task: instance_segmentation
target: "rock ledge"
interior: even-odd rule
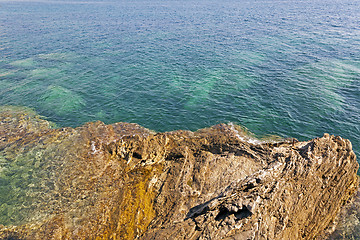
[[[48,122],[31,113],[12,109],[0,111],[0,239],[305,239],[326,238],[330,227],[343,206],[358,189],[358,164],[350,142],[337,136],[328,135],[305,142],[292,140],[273,143],[251,141],[241,128],[233,125],[221,124],[195,132],[181,131],[155,133],[135,124],[121,123],[106,125],[100,122],[89,123],[77,128],[50,129]]]

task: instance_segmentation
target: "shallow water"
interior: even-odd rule
[[[176,1],[168,0],[154,1],[128,0],[88,1],[52,0],[8,1],[0,0],[0,111],[3,105],[28,106],[60,127],[67,126],[75,127],[89,121],[101,120],[106,123],[122,122],[134,122],[157,131],[168,131],[178,129],[196,130],[222,122],[231,122],[242,125],[258,136],[277,135],[305,140],[322,135],[326,132],[350,139],[358,157],[360,149],[360,1],[339,1],[246,1],[242,0],[210,1]],[[49,213],[33,200],[45,196],[54,196],[53,172],[60,172],[68,179],[66,172],[60,171],[65,154],[72,162],[73,156],[68,146],[76,147],[76,142],[86,141],[74,133],[69,141],[61,141],[62,149],[56,142],[46,147],[43,138],[29,142],[33,148],[15,147],[7,151],[0,151],[0,224],[17,225],[32,220],[39,220]],[[354,226],[348,235],[357,236],[359,231],[358,216],[354,219],[347,218]],[[46,197],[50,204],[57,205],[59,199]],[[14,112],[22,110],[15,107]]]
[[[320,136],[325,132],[342,136],[351,140],[358,156],[360,149],[360,1],[237,1],[233,0],[223,1],[112,1],[0,1],[0,105],[18,105],[30,107],[59,126],[78,126],[89,121],[101,120],[108,124],[121,121],[138,123],[148,128],[160,131],[179,129],[195,130],[222,122],[233,122],[244,126],[257,135],[275,134],[285,137],[295,137],[302,140]]]

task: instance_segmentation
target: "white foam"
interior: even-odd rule
[[[262,144],[265,142],[260,140],[259,140],[255,138],[250,137],[240,133],[237,129],[236,131],[235,125],[232,123],[228,123],[228,126],[229,124],[231,130],[234,132],[236,137],[242,141],[257,145],[258,144]]]

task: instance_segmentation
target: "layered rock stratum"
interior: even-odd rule
[[[48,121],[42,119],[32,111],[19,108],[7,107],[0,110],[0,239],[309,239],[340,238],[350,212],[359,201],[354,201],[347,209],[343,207],[358,189],[358,178],[356,174],[358,166],[350,141],[337,136],[328,135],[305,142],[299,142],[294,139],[277,141],[260,141],[249,137],[241,127],[230,124],[221,124],[194,132],[182,131],[155,133],[136,124],[122,123],[107,125],[101,122],[88,123],[78,128],[53,129]],[[341,208],[344,213],[338,217]],[[335,223],[341,224],[335,229]]]

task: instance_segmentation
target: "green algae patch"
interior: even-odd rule
[[[69,138],[69,133],[62,131],[49,129],[50,123],[44,120],[31,109],[22,107],[10,106],[2,106],[0,109],[0,134],[5,136],[5,141],[0,142],[0,224],[7,226],[18,226],[35,222],[39,223],[47,219],[56,212],[61,210],[62,206],[58,199],[59,193],[56,189],[56,182],[59,175],[57,172],[69,157],[67,154],[71,154],[72,150],[68,147],[69,143],[75,144],[74,139]]]
[[[185,104],[184,108],[188,110],[195,108],[204,103],[207,102],[214,87],[218,81],[222,80],[222,78],[221,71],[213,71],[209,73],[208,72],[207,76],[192,83],[191,84],[189,98]]]
[[[236,69],[232,68],[234,69],[229,69],[223,72],[222,81],[219,81],[216,87],[216,89],[226,89],[230,92],[235,95],[239,94],[239,91],[243,91],[249,89],[253,84],[253,83],[257,81],[257,76],[249,71],[246,71],[242,69]]]
[[[11,161],[11,159],[0,156],[3,159],[0,174],[0,180],[1,184],[0,189],[0,224],[7,225],[19,225],[24,223],[31,215],[30,213],[34,203],[32,196],[33,192],[31,187],[33,182],[32,179],[34,170],[36,171],[32,163],[32,158],[24,158],[20,155],[15,161]]]
[[[8,105],[4,105],[0,107],[0,120],[6,122],[7,126],[9,132],[14,131],[15,135],[20,124],[25,124],[27,128],[27,131],[44,131],[44,130],[57,127],[57,125],[53,122],[45,120],[47,118],[40,115],[32,108],[21,106]]]
[[[15,76],[17,71],[15,70],[0,69],[0,81],[2,78],[6,78]]]
[[[62,115],[70,113],[75,111],[79,111],[85,104],[85,102],[82,97],[68,89],[64,88],[60,86],[50,86],[45,93],[41,98],[43,108],[47,109],[48,111],[52,111],[59,115]]]
[[[340,91],[344,88],[348,88],[360,73],[360,64],[356,62],[333,60],[329,60],[325,61],[321,61],[311,64],[306,65],[296,70],[298,77],[301,82],[302,87],[311,92],[313,98],[324,104],[323,105],[322,109],[326,109],[332,111],[342,111],[346,100]]]
[[[13,86],[13,83],[11,81],[3,80],[0,77],[0,93],[2,93],[7,92],[11,90]]]
[[[235,54],[228,56],[232,59],[238,64],[242,65],[246,63],[246,65],[250,65],[252,66],[259,65],[264,62],[264,61],[266,58],[264,55],[258,52],[250,51],[242,51]]]
[[[17,60],[10,63],[11,66],[22,68],[30,68],[35,66],[36,65],[36,61],[32,58],[26,58],[28,59]]]
[[[7,105],[4,105],[0,106],[0,119],[3,121],[10,117],[11,117],[14,119],[20,119],[25,116],[26,116],[30,119],[39,119],[42,117],[41,116],[37,114],[37,112],[33,109],[28,107],[22,106]],[[11,127],[11,125],[7,126],[10,127]]]
[[[184,107],[187,110],[193,110],[218,98],[223,94],[221,92],[223,88],[236,95],[239,94],[239,91],[243,91],[249,89],[252,85],[257,79],[257,76],[249,71],[245,71],[244,69],[232,68],[222,70],[218,70],[206,71],[203,78],[199,79],[193,81],[188,83],[189,87],[189,94],[186,94],[187,101],[185,102]],[[178,91],[184,89],[185,89],[186,82],[179,77],[177,78],[173,78],[172,87]]]
[[[29,76],[32,78],[37,79],[43,79],[47,80],[51,79],[58,78],[62,77],[63,75],[61,70],[56,68],[39,68],[32,70],[29,72]]]
[[[43,186],[47,185],[48,175],[48,170],[44,165],[47,160],[46,151],[43,141],[39,134],[49,131],[50,123],[42,118],[33,110],[29,108],[17,106],[0,106],[0,135],[4,136],[4,141],[0,141],[0,224],[10,226],[15,225],[19,225],[42,219],[43,215],[39,209],[39,199],[48,192]]]

